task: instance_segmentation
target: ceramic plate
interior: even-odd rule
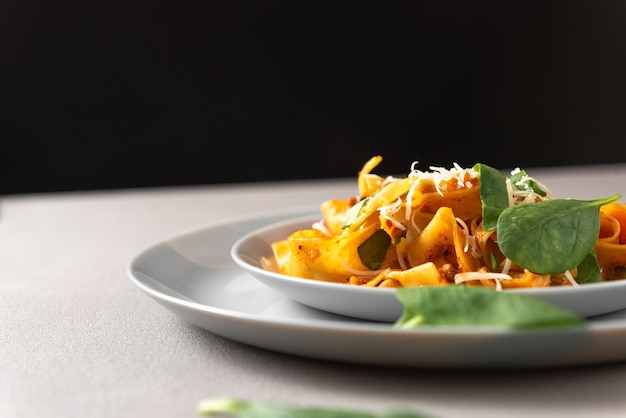
[[[376,365],[428,368],[539,368],[595,364],[626,360],[626,310],[592,318],[587,326],[577,328],[515,331],[496,327],[426,327],[406,330],[394,329],[392,324],[362,320],[334,314],[299,303],[259,282],[232,260],[230,250],[234,243],[247,233],[283,220],[315,214],[316,210],[297,210],[252,215],[203,226],[156,243],[133,257],[126,268],[132,282],[153,299],[181,319],[211,332],[236,341],[272,351],[318,359]]]
[[[395,289],[348,285],[293,277],[266,270],[261,267],[262,259],[272,257],[271,243],[285,238],[296,230],[309,229],[314,222],[320,220],[322,214],[319,214],[281,221],[261,228],[243,236],[232,246],[231,255],[235,262],[264,284],[297,301],[313,307],[335,313],[373,321],[394,322],[399,318],[402,312],[402,305],[395,296]],[[626,308],[626,280],[601,283],[586,284],[575,287],[558,287],[505,290],[509,292],[520,293],[536,297],[586,317],[609,313]]]

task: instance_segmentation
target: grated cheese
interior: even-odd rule
[[[473,235],[471,235],[469,228],[465,222],[459,217],[455,217],[457,222],[465,232],[465,238],[464,253],[470,253],[473,257],[478,258],[482,257],[482,253],[481,253],[475,240]],[[469,250],[471,245],[471,253]]]
[[[396,245],[396,256],[399,263],[400,267],[402,270],[406,270],[409,268],[406,263],[403,255],[398,247]]]
[[[378,209],[381,217],[389,221],[399,230],[404,231],[407,229],[405,225],[398,221],[394,219],[392,215],[397,213],[401,209],[402,199],[399,197],[395,202],[388,205],[383,206]]]
[[[508,274],[509,271],[512,264],[512,261],[508,258],[507,257],[504,261],[504,264],[502,269],[502,273],[507,274]]]
[[[536,202],[538,201],[549,200],[555,198],[552,193],[544,184],[532,177],[525,174],[517,183],[513,183],[508,177],[506,180],[507,186],[507,190],[509,194],[509,206]],[[525,183],[529,181],[532,181],[546,193],[545,198],[532,190],[522,190],[517,186]],[[521,170],[519,167],[511,171],[511,175],[520,174]]]
[[[312,224],[312,228],[321,232],[326,236],[328,237],[332,237],[332,233],[328,228],[324,221],[319,221]]]
[[[412,205],[413,195],[417,186],[420,182],[412,182],[412,184],[407,194],[406,198],[405,219],[406,220],[407,220],[411,219],[412,213]]]
[[[575,279],[570,271],[566,271],[564,274],[565,277],[572,286],[579,286],[579,285]]]
[[[418,161],[414,161],[411,165],[410,171],[407,177],[414,179],[412,185],[407,194],[406,199],[407,204],[406,207],[405,219],[408,220],[411,216],[412,198],[415,190],[421,181],[426,180],[432,181],[439,195],[443,196],[443,192],[441,188],[441,183],[453,179],[457,179],[457,190],[464,187],[469,188],[473,187],[473,183],[465,178],[469,175],[470,179],[478,178],[478,172],[471,168],[463,168],[456,163],[453,163],[453,167],[449,169],[443,167],[429,166],[430,172],[417,169]]]
[[[501,280],[509,280],[513,279],[510,275],[502,273],[490,272],[464,272],[460,273],[457,273],[454,278],[455,284],[461,284],[470,281],[487,279],[490,280],[494,280],[496,284],[496,290],[502,290]]]
[[[341,262],[344,268],[350,273],[354,275],[361,276],[374,276],[383,272],[387,270],[388,269],[370,270],[362,270],[353,268],[348,265],[343,258],[339,257],[339,259]]]

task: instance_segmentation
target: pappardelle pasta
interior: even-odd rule
[[[626,279],[626,204],[617,202],[619,195],[593,201],[557,199],[546,186],[519,169],[513,170],[508,178],[491,167],[479,164],[471,168],[462,168],[456,164],[451,168],[430,167],[430,171],[419,171],[413,163],[407,178],[373,175],[373,170],[382,160],[382,156],[374,156],[364,164],[358,175],[358,196],[341,199],[329,199],[320,204],[322,218],[309,229],[296,231],[283,240],[272,243],[273,259],[265,259],[264,268],[297,277],[355,285],[381,287],[411,287],[429,285],[463,285],[491,287],[496,289],[559,286],[576,286],[582,283]]]

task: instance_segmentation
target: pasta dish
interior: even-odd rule
[[[405,287],[451,285],[483,286],[497,289],[560,286],[568,286],[626,278],[626,203],[619,203],[620,195],[590,201],[556,198],[549,188],[520,169],[514,169],[508,177],[488,165],[478,164],[471,168],[463,168],[456,164],[452,168],[430,167],[430,171],[419,171],[414,162],[407,177],[380,176],[372,172],[382,160],[382,156],[374,156],[364,164],[357,177],[358,196],[323,201],[320,206],[321,219],[308,229],[299,230],[272,244],[273,258],[264,259],[264,268],[297,277],[363,286],[386,287]]]

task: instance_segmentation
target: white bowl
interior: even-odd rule
[[[261,259],[273,257],[271,243],[284,239],[294,231],[310,228],[313,223],[321,219],[321,215],[313,215],[288,220],[267,226],[247,234],[235,242],[231,249],[231,256],[236,263],[265,285],[293,300],[312,307],[337,314],[374,321],[387,322],[395,322],[401,315],[403,307],[395,295],[396,289],[358,286],[294,277],[266,270],[261,265]],[[508,292],[516,292],[539,298],[585,317],[589,317],[626,309],[626,279],[608,282],[587,284],[574,287],[567,286],[561,287],[517,289],[504,290]]]

